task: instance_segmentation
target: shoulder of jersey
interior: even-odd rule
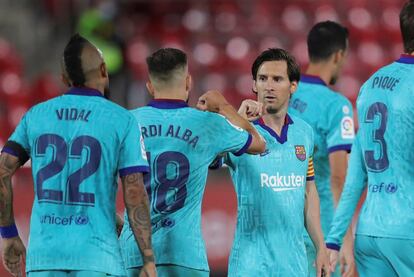
[[[172,111],[177,109],[161,109],[157,108],[147,105],[132,109],[129,111],[134,113],[137,112],[152,110],[157,111]],[[193,110],[198,111],[198,110],[192,107],[186,107],[188,111],[189,110]]]
[[[346,96],[339,92],[336,92],[331,90],[333,95],[332,96],[333,102],[334,100],[333,104],[340,105],[342,106],[346,104],[353,106],[352,105],[350,101]]]
[[[187,107],[184,112],[191,114],[191,116],[200,118],[204,118],[222,116],[216,113],[209,112],[205,111],[201,111],[195,108],[191,107]],[[143,106],[138,108],[131,110],[130,111],[132,114],[137,115],[144,113],[144,114],[149,112],[150,111],[156,113],[159,111],[176,111],[176,109],[160,109],[149,106]]]
[[[301,83],[304,85],[300,90],[298,90],[299,94],[308,94],[308,98],[309,97],[313,98],[314,96],[318,98],[316,98],[316,102],[324,101],[323,102],[323,104],[319,106],[322,109],[328,108],[330,104],[327,104],[337,100],[337,94],[341,94],[337,92],[336,92],[329,87],[328,86],[316,85],[305,83]],[[307,88],[305,87],[310,85],[313,89]],[[295,96],[296,92],[292,95]],[[314,103],[313,100],[312,103]]]
[[[315,84],[304,82],[299,81],[298,92],[302,93],[303,92],[307,92],[305,93],[312,92],[318,93],[321,91],[326,92],[324,91],[331,92],[332,92],[331,88],[327,86]]]
[[[323,91],[325,92],[322,97],[324,97],[324,102],[321,108],[326,110],[328,111],[338,106],[343,107],[348,105],[352,106],[352,105],[348,98],[345,96],[340,92],[333,90],[329,87],[324,87]],[[344,113],[348,113],[350,112],[345,110]]]
[[[130,113],[134,114],[138,114],[147,110],[151,110],[153,108],[149,106],[141,106],[143,107],[139,107],[134,109],[129,110]]]
[[[126,109],[119,105],[107,99],[100,97],[95,97],[90,99],[99,99],[100,103],[96,107],[96,109],[110,109],[109,113],[113,116],[117,115],[120,116],[130,116],[130,114],[127,109]],[[58,105],[61,100],[62,102],[64,98],[62,96],[58,96],[37,104],[33,106],[30,110],[46,110],[49,105]]]
[[[46,111],[48,110],[48,106],[54,105],[55,103],[59,103],[60,100],[61,102],[62,96],[57,96],[55,97],[54,97],[45,101],[38,103],[32,106],[27,112],[27,113],[32,112],[40,112]]]
[[[62,96],[58,96],[54,97],[45,101],[38,103],[33,106],[32,106],[30,110],[42,109],[47,106],[50,105],[54,104],[56,102],[60,101],[59,98],[60,100]]]
[[[374,78],[379,74],[381,74],[388,71],[388,70],[394,66],[398,65],[400,63],[394,62],[388,64],[378,69],[378,70],[371,74],[369,78],[365,81],[361,87],[361,89],[368,85],[372,80]]]
[[[302,129],[305,133],[309,132],[313,132],[313,128],[304,120],[296,116],[289,114],[290,118],[292,119],[294,127],[296,124],[297,128]]]

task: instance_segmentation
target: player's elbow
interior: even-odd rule
[[[346,178],[345,174],[336,173],[335,175],[334,172],[331,176],[331,184],[337,188],[338,188],[342,189]]]
[[[248,149],[247,148],[247,153],[252,154],[258,154],[263,153],[266,149],[266,143],[264,139],[260,136],[253,136],[252,142]]]
[[[335,173],[337,174],[332,174],[331,177],[331,181],[333,184],[337,184],[339,186],[343,186],[345,182],[345,173],[341,174],[343,173]]]

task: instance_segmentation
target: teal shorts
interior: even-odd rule
[[[206,271],[189,268],[181,266],[173,265],[158,265],[156,266],[158,277],[209,277],[209,271]],[[128,269],[127,270],[127,277],[134,277],[139,276],[139,273],[141,268],[130,268]]]
[[[366,277],[370,276],[381,277],[397,277],[414,276],[414,240],[403,239],[385,238],[360,235],[357,235],[355,239],[355,254],[357,269],[360,277]]]
[[[315,277],[316,275],[316,268],[314,264],[315,264],[316,256],[316,250],[311,240],[305,238],[305,244],[308,262],[308,276],[311,277]],[[331,273],[331,277],[339,277],[341,276],[339,267],[339,263],[336,268],[334,273]]]
[[[90,271],[65,270],[49,270],[47,271],[33,271],[27,272],[27,277],[122,277],[108,274],[102,272]]]

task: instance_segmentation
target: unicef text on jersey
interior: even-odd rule
[[[78,215],[60,216],[56,215],[53,213],[51,214],[46,214],[41,216],[40,219],[40,223],[43,224],[59,225],[63,226],[78,225],[85,225],[89,223],[89,219],[88,216],[84,215]]]
[[[387,184],[383,182],[379,184],[369,184],[368,189],[371,193],[382,193],[393,194],[398,190],[398,186],[397,185],[393,183],[389,183]]]

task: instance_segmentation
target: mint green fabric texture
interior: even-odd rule
[[[139,172],[145,172],[149,169],[145,154],[141,152],[140,132],[135,119],[128,111],[104,98],[100,92],[90,89],[73,89],[65,94],[35,106],[26,113],[9,140],[18,143],[30,155],[34,184],[35,197],[32,210],[26,266],[26,271],[49,270],[80,270],[95,271],[115,275],[124,275],[125,273],[115,226],[115,203],[118,184],[118,174],[123,175]]]
[[[305,121],[293,116],[287,116],[281,134],[277,134],[261,120],[256,121],[254,126],[266,141],[267,147],[266,151],[259,155],[251,155],[245,154],[238,157],[232,154],[228,154],[225,161],[229,168],[237,196],[238,204],[237,226],[229,261],[228,277],[243,276],[307,276],[307,261],[303,233],[305,229],[304,224],[304,215],[305,195],[307,180],[313,180],[313,176],[307,177],[309,161],[312,156],[314,144],[313,130]]]
[[[146,188],[151,202],[152,242],[157,264],[166,264],[177,265],[193,269],[209,271],[205,246],[201,231],[201,205],[207,177],[208,167],[217,155],[225,152],[244,153],[250,145],[251,135],[239,128],[234,126],[222,116],[214,113],[204,112],[188,107],[184,101],[164,100],[153,100],[149,105],[132,111],[140,124],[151,170],[145,177]],[[127,216],[125,215],[125,224],[121,234],[120,242],[126,267],[130,268],[142,266],[143,262],[132,232],[130,228]]]

